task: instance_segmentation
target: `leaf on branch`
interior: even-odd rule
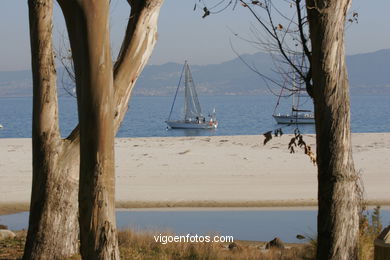
[[[244,7],[248,7],[248,5],[244,3],[240,4]]]
[[[274,133],[275,137],[282,136],[283,134],[282,130],[283,129],[279,128],[275,130]]]
[[[290,150],[290,153],[295,153],[294,146],[297,146],[296,141],[295,143],[296,139],[294,136],[290,141],[288,145],[288,149]]]
[[[348,22],[353,23],[358,23],[358,19],[359,15],[357,12],[353,12],[352,15],[353,16],[348,19]]]
[[[282,29],[283,31],[283,26],[280,24],[278,24],[276,28],[276,29],[281,31]]]
[[[296,141],[295,143],[296,139],[294,136],[290,141],[289,146],[289,147],[293,145],[297,146]]]
[[[299,135],[298,140],[298,146],[300,147],[304,146],[305,150],[306,148],[306,144],[303,140],[303,136],[301,135]]]
[[[310,146],[306,146],[305,149],[305,154],[307,155],[311,153],[311,147]]]
[[[269,131],[263,134],[265,138],[263,144],[264,145],[272,139],[272,131]]]
[[[298,128],[296,128],[295,127],[294,132],[295,137],[298,137],[300,134],[300,132]]]
[[[314,165],[316,164],[316,157],[314,153],[312,151],[310,146],[306,146],[305,149],[305,154],[309,156],[311,160]]]
[[[252,4],[256,5],[260,3],[259,1],[252,1]]]
[[[208,7],[205,7],[203,8],[204,14],[202,17],[203,18],[208,17],[206,16],[210,15],[210,11],[206,8]]]

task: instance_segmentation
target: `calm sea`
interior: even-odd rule
[[[144,97],[136,96],[131,99],[127,115],[117,135],[119,137],[153,137],[176,136],[193,136],[202,135],[207,136],[218,135],[245,135],[260,134],[279,127],[271,116],[275,107],[276,99],[272,96],[199,96],[204,115],[208,114],[215,106],[220,127],[215,130],[168,130],[164,122],[167,118],[172,104],[172,97]],[[351,110],[352,118],[351,123],[353,132],[390,132],[390,96],[351,96]],[[0,98],[0,124],[4,126],[0,131],[0,138],[16,138],[31,137],[32,97],[24,98]],[[68,135],[77,123],[76,100],[71,97],[61,97],[60,102],[60,124],[63,137]],[[173,113],[173,118],[179,118],[182,112],[182,99],[178,98]],[[282,99],[277,112],[289,112],[291,101]],[[314,125],[299,126],[302,133],[314,133]],[[283,128],[285,133],[291,133],[295,127],[291,126]]]
[[[279,237],[286,242],[305,242],[296,238],[296,234],[300,234],[310,237],[315,238],[317,229],[316,225],[317,211],[313,210],[291,208],[280,210],[249,209],[228,210],[230,209],[216,210],[200,210],[183,211],[179,209],[171,211],[152,211],[148,210],[128,211],[117,211],[116,217],[118,229],[129,229],[143,231],[150,231],[157,236],[161,232],[168,231],[183,235],[190,233],[195,234],[204,235],[212,233],[216,234],[233,236],[237,240],[269,241],[275,237]],[[6,225],[12,230],[19,230],[27,228],[28,220],[28,212],[24,212],[10,215],[4,215],[0,216],[0,223]],[[384,208],[381,212],[381,221],[384,226],[388,226],[390,219],[390,210]]]

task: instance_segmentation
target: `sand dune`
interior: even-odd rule
[[[299,205],[314,204],[316,200],[317,186],[316,168],[300,149],[294,154],[289,153],[287,146],[291,136],[285,135],[281,138],[275,138],[263,147],[263,136],[229,136],[207,137],[139,138],[116,138],[116,170],[117,180],[116,199],[123,205],[139,204],[150,205],[154,203],[161,205],[191,205],[191,201],[205,204],[224,203],[236,206],[243,202],[250,207],[251,203],[284,202]],[[356,169],[361,172],[365,188],[365,196],[367,200],[390,201],[388,189],[390,182],[390,133],[372,133],[368,134],[353,134],[353,150]],[[28,203],[30,198],[31,182],[31,139],[0,139],[0,204],[9,203]],[[314,135],[305,135],[305,141],[314,147],[315,139]]]

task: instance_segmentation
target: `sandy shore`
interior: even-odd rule
[[[263,136],[182,137],[168,138],[116,138],[116,164],[117,184],[116,195],[118,207],[211,206],[285,206],[289,205],[302,206],[316,205],[317,185],[316,168],[301,150],[294,154],[289,153],[286,147],[291,137],[286,135],[281,138],[275,138],[263,147]],[[390,133],[371,133],[369,134],[353,134],[353,150],[356,169],[361,172],[365,188],[365,198],[373,203],[389,204],[390,196],[388,189],[390,182]],[[30,199],[31,181],[31,139],[0,139],[0,208],[16,206],[25,208]],[[305,135],[305,141],[314,147],[315,139],[314,135]]]

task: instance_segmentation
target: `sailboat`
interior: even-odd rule
[[[201,108],[195,86],[189,66],[186,60],[185,61],[178,85],[171,108],[168,118],[165,122],[170,128],[177,129],[217,129],[218,123],[216,117],[215,107],[213,112],[209,115],[207,119],[202,115]],[[171,120],[171,117],[180,85],[183,74],[183,71],[185,76],[184,85],[184,118],[180,120]]]
[[[301,92],[302,92],[300,87],[296,87],[295,84],[295,78],[294,76],[293,83],[294,83],[293,88],[291,112],[291,114],[286,113],[288,114],[275,113],[278,106],[282,94],[283,88],[282,89],[277,102],[276,106],[274,110],[273,117],[278,124],[314,124],[315,120],[314,115],[311,110],[305,109],[300,109],[301,104],[300,103],[301,99],[303,96]]]

